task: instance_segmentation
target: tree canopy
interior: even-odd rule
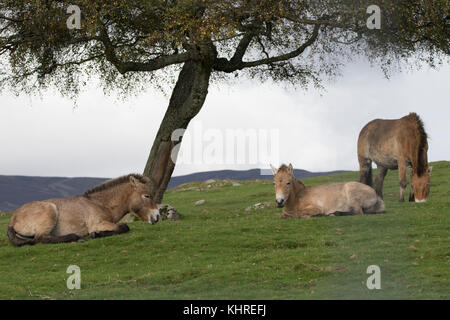
[[[132,91],[151,82],[158,84],[165,81],[164,76],[154,71],[181,65],[188,61],[202,60],[208,63],[217,77],[242,72],[261,79],[287,80],[305,86],[311,82],[318,84],[323,76],[334,74],[342,61],[356,55],[365,56],[389,70],[391,63],[413,57],[435,65],[448,58],[450,33],[450,3],[446,0],[421,0],[407,1],[385,0],[326,0],[322,1],[292,0],[145,0],[100,1],[96,0],[0,0],[0,27],[1,85],[17,92],[31,92],[54,84],[64,94],[75,94],[92,75],[100,76],[105,87],[119,88]],[[381,29],[369,29],[366,24],[368,17],[367,8],[375,3],[381,10]],[[69,4],[79,6],[81,14],[81,29],[69,29],[67,25]]]

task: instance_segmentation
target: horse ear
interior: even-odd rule
[[[138,185],[138,181],[135,177],[131,176],[130,175],[129,180],[134,186],[137,186]]]
[[[288,167],[289,173],[293,174],[293,167],[291,163],[290,162]]]
[[[149,177],[145,176],[143,176],[142,179],[145,184],[152,182],[151,181],[151,179]]]
[[[271,163],[270,166],[274,175],[277,173],[278,169],[276,169]]]

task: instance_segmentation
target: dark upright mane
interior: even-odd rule
[[[288,166],[284,164],[282,164],[278,170],[279,171],[288,172],[289,170]]]
[[[408,115],[411,120],[415,122],[418,133],[419,143],[417,153],[418,158],[417,161],[417,166],[416,173],[420,176],[426,171],[428,166],[427,153],[428,145],[427,138],[427,134],[425,131],[423,122],[417,114],[413,112]]]
[[[83,196],[87,197],[92,194],[95,193],[99,192],[112,188],[121,184],[129,182],[129,180],[131,176],[135,178],[139,181],[143,183],[147,183],[147,178],[140,174],[129,174],[110,180],[109,180],[97,186],[90,189],[83,194]]]

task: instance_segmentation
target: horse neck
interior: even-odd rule
[[[410,114],[406,117],[411,124],[412,122],[413,129],[415,132],[416,143],[414,145],[413,150],[411,150],[411,159],[410,159],[413,171],[416,175],[421,176],[427,171],[428,167],[428,163],[427,154],[428,148],[427,135],[423,127],[423,123],[416,113]]]
[[[124,185],[120,185],[94,193],[90,195],[91,200],[99,204],[106,209],[110,213],[112,217],[114,222],[120,221],[125,214],[129,212],[129,199],[131,192],[131,187],[125,184]]]
[[[425,147],[420,146],[419,145],[417,155],[418,153],[418,160],[417,158],[415,169],[413,165],[413,168],[414,172],[419,176],[421,176],[427,172],[428,168],[427,151]]]
[[[303,192],[306,188],[303,183],[299,182],[294,176],[291,182],[292,182],[292,187],[290,191],[288,200],[286,204],[287,207],[295,206],[297,202],[301,197]]]

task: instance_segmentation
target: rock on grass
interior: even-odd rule
[[[180,215],[178,211],[173,207],[167,204],[162,204],[158,205],[158,209],[159,209],[162,220],[168,219],[166,220],[174,221],[180,219]]]
[[[206,202],[204,201],[206,200],[202,199],[195,202],[196,207],[197,206],[202,205]]]

